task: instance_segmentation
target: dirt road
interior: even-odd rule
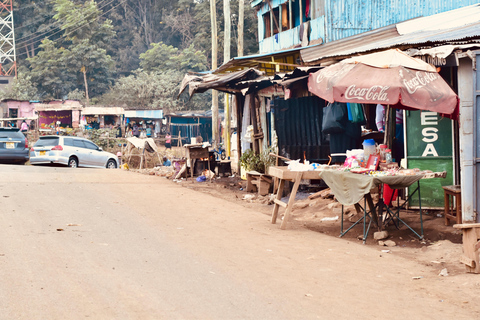
[[[3,211],[0,217],[0,319],[323,319],[474,319],[480,317],[480,308],[477,303],[480,290],[480,275],[461,274],[440,278],[436,269],[395,253],[382,253],[381,249],[316,233],[305,229],[281,230],[278,225],[271,225],[268,216],[235,203],[188,189],[165,179],[118,170],[75,169],[25,166],[0,166],[0,203]]]

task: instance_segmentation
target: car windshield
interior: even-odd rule
[[[46,138],[41,138],[36,142],[34,146],[36,147],[49,146],[54,146],[58,145],[59,139],[58,137],[50,137]]]

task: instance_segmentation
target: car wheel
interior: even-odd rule
[[[72,157],[70,159],[69,157],[68,166],[72,168],[77,168],[78,166],[78,160],[76,158]]]
[[[106,167],[108,169],[116,169],[117,167],[116,161],[111,159],[107,162]]]

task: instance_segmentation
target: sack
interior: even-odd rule
[[[322,130],[323,134],[345,133],[345,127],[347,119],[347,109],[345,103],[333,102],[335,103],[329,103],[329,105],[323,109]]]

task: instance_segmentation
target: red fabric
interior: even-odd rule
[[[398,189],[394,189],[390,188],[387,184],[384,184],[383,192],[383,196],[384,202],[387,206],[390,206],[391,203],[397,199],[398,193]]]

